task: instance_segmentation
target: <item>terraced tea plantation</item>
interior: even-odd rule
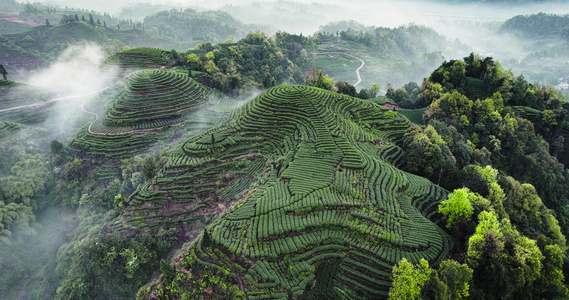
[[[136,48],[120,51],[110,57],[103,63],[108,66],[118,66],[122,68],[128,69],[151,68],[161,67],[167,65],[165,57],[170,52],[156,48],[142,47],[140,48]]]
[[[216,284],[221,290],[236,289],[242,291],[232,296],[253,299],[286,299],[302,297],[317,299],[386,299],[392,280],[391,267],[403,257],[416,264],[422,257],[435,265],[447,257],[454,243],[438,226],[437,204],[446,197],[447,192],[426,179],[400,171],[397,166],[402,163],[403,152],[395,143],[409,126],[408,120],[387,109],[369,102],[311,87],[283,85],[268,90],[236,110],[228,121],[189,140],[170,153],[169,159],[156,178],[132,197],[121,222],[116,223],[115,227],[177,225],[181,223],[192,225],[210,220],[212,215],[223,213],[231,203],[235,203],[225,215],[211,224],[199,241],[191,246],[177,265],[176,276],[167,283],[158,282],[147,290],[148,295],[177,298],[185,292],[190,295],[208,293],[198,283],[221,278]]]
[[[119,159],[130,158],[135,154],[140,153],[170,130],[179,126],[187,130],[196,132],[220,123],[225,114],[204,110],[200,111],[199,116],[191,114],[201,109],[212,99],[223,97],[216,94],[210,89],[196,82],[187,76],[170,70],[154,69],[136,71],[128,76],[107,92],[103,93],[96,103],[107,102],[106,108],[88,106],[83,108],[84,112],[92,115],[95,120],[78,133],[67,150],[99,166],[100,178],[107,181],[118,175]]]
[[[12,132],[21,129],[21,125],[17,123],[2,121],[0,121],[0,139],[4,138]]]

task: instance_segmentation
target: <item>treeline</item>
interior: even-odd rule
[[[334,34],[339,35],[339,32],[346,31],[350,29],[357,31],[361,31],[364,32],[368,31],[372,32],[375,28],[374,26],[366,26],[354,20],[343,20],[339,21],[331,22],[325,25],[319,26],[319,32],[320,32],[326,35]]]
[[[567,38],[569,41],[569,15],[565,15],[549,14],[541,12],[537,14],[525,15],[518,15],[508,20],[500,27],[499,32],[506,33],[512,33],[527,38],[559,37],[560,36]]]
[[[106,12],[99,16],[103,17],[103,21],[99,18],[95,19],[91,13],[88,14],[88,18],[84,15],[79,16],[78,14],[63,15],[59,23],[60,25],[65,24],[76,22],[81,22],[90,25],[94,27],[96,26],[103,27],[107,28],[107,20],[110,21],[109,25],[116,24],[116,29],[120,30],[122,25],[122,29],[144,30],[143,24],[139,22],[135,22],[131,19],[120,19],[113,17]],[[48,21],[46,21],[47,25],[49,25]]]
[[[64,15],[61,20],[59,24],[65,24],[75,22],[82,22],[88,24],[92,26],[100,26],[107,27],[106,22],[104,20],[102,24],[99,18],[97,21],[95,21],[92,15],[93,14],[89,14],[89,20],[87,20],[83,15],[80,19],[77,14],[73,15]],[[49,25],[49,23],[46,18],[46,25]]]

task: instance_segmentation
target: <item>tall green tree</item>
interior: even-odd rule
[[[439,211],[448,218],[447,225],[448,228],[459,228],[465,226],[470,220],[474,212],[470,199],[476,196],[467,188],[462,188],[453,191],[448,197],[448,199],[441,202],[439,206]]]
[[[34,221],[35,217],[32,208],[28,206],[21,203],[17,204],[12,202],[7,204],[6,205],[4,201],[0,201],[0,241],[7,245],[11,245],[10,237],[12,234],[12,229],[16,226],[24,230],[24,233],[30,234],[33,233],[33,229],[30,227],[30,223]]]
[[[427,261],[422,258],[416,267],[405,258],[404,258],[393,267],[393,284],[389,291],[389,298],[396,300],[407,300],[420,299],[422,288],[429,279],[431,275],[432,270],[430,269]]]

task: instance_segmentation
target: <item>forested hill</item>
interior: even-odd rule
[[[503,33],[512,33],[527,38],[557,37],[561,36],[569,41],[569,15],[559,15],[553,14],[539,13],[537,14],[516,16],[508,20],[500,27],[499,31]]]
[[[354,20],[350,20],[346,21],[342,21],[331,22],[325,25],[320,26],[318,32],[335,34],[343,31],[347,31],[349,29],[357,31],[368,31],[372,32],[376,28],[373,26],[366,26]]]
[[[566,299],[569,293],[564,282],[568,272],[564,250],[569,227],[567,214],[569,182],[566,169],[567,156],[565,148],[567,106],[560,93],[551,87],[528,83],[524,78],[503,70],[492,58],[472,54],[464,59],[445,62],[430,75],[417,90],[416,103],[398,102],[402,106],[426,107],[426,111],[421,111],[423,126],[412,127],[405,133],[402,146],[406,154],[406,162],[403,169],[430,179],[453,192],[438,210],[448,217],[446,225],[461,247],[454,258],[462,257],[473,271],[470,286],[470,297],[477,299],[529,298]],[[399,271],[406,274],[400,282],[403,287],[410,277],[425,273],[420,266],[416,269],[401,265]],[[406,87],[388,92],[388,97],[399,99],[399,95],[407,95]],[[430,295],[442,293],[432,291],[433,286],[427,281],[420,293]],[[515,259],[521,248],[533,258]],[[556,269],[557,275],[550,276],[550,268]]]
[[[186,9],[182,11],[175,9],[168,11],[164,11],[145,17],[143,22],[146,29],[157,35],[161,35],[170,37],[177,41],[188,43],[206,42],[210,42],[215,44],[224,42],[228,38],[236,41],[244,37],[249,32],[259,30],[267,32],[269,28],[265,26],[261,26],[249,24],[244,24],[225,12],[217,11],[208,11],[200,12],[190,9]]]
[[[458,43],[455,45],[447,40],[447,38],[441,35],[434,30],[425,26],[413,25],[390,28],[378,27],[376,28],[372,27],[361,30],[357,30],[350,28],[344,31],[339,32],[341,39],[360,43],[369,47],[380,56],[385,58],[402,59],[415,59],[428,53],[434,52],[434,49],[439,49],[440,45],[454,46],[459,49],[462,45]]]

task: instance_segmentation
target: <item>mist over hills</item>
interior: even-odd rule
[[[565,1],[501,1],[451,1],[323,3],[224,1],[209,2],[63,1],[28,3],[5,1],[0,7],[0,93],[0,293],[3,299],[534,299],[568,299],[569,260],[566,237],[569,232],[569,106],[566,101],[568,50]]]

